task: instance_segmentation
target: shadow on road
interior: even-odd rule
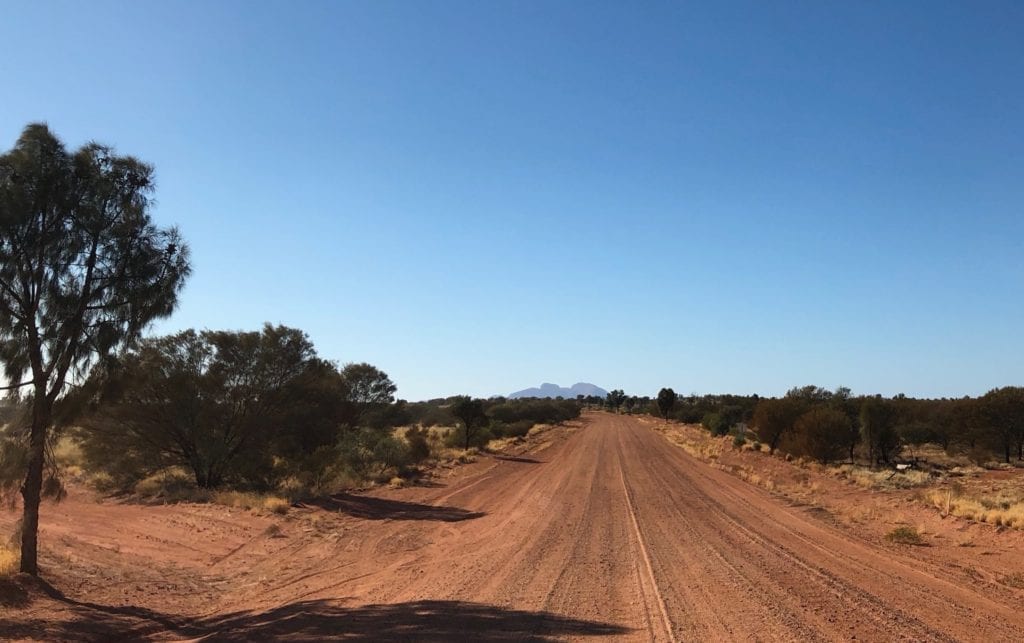
[[[372,520],[419,520],[449,522],[455,522],[483,517],[485,512],[474,512],[456,507],[423,504],[375,497],[343,493],[310,502],[309,504],[331,511],[338,511],[355,517]]]
[[[630,630],[616,625],[570,618],[546,612],[523,611],[476,603],[452,601],[421,601],[389,605],[375,605],[345,609],[318,600],[290,604],[267,612],[230,614],[204,624],[212,634],[205,641],[300,640],[337,638],[362,641],[544,641],[562,640],[569,637],[622,635]]]
[[[494,455],[493,458],[499,460],[522,463],[537,464],[541,464],[544,462],[531,458],[512,456]]]
[[[546,612],[518,610],[484,604],[458,601],[424,601],[345,608],[328,601],[316,600],[295,602],[265,612],[241,611],[203,619],[188,619],[134,606],[112,607],[71,599],[44,583],[39,583],[44,594],[64,605],[59,611],[48,610],[44,619],[27,613],[18,619],[18,610],[9,616],[0,614],[0,630],[4,638],[64,641],[130,641],[175,638],[197,639],[205,642],[338,640],[355,641],[526,641],[543,642],[588,636],[613,636],[627,634],[631,629],[613,624],[577,619]]]

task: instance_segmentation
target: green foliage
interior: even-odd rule
[[[535,424],[534,420],[525,419],[515,421],[507,424],[499,422],[492,423],[491,430],[495,437],[525,437],[529,431]]]
[[[462,423],[456,433],[463,448],[467,449],[480,443],[482,438],[482,429],[489,419],[484,410],[484,404],[482,400],[471,398],[467,396],[456,398],[451,407],[451,413]]]
[[[486,407],[486,414],[496,423],[500,426],[517,425],[521,427],[522,423],[529,422],[526,430],[536,424],[559,424],[577,418],[580,413],[580,406],[578,402],[571,400],[539,399],[523,399],[502,401]]]
[[[701,425],[715,436],[720,436],[727,435],[733,425],[731,418],[726,413],[708,413],[703,417]]]
[[[626,396],[623,390],[619,389],[615,389],[608,393],[606,397],[605,403],[608,408],[618,412],[620,408],[626,400]]]
[[[416,424],[423,427],[442,426],[453,426],[456,421],[444,399],[425,402],[411,403],[406,405],[407,420],[408,424]]]
[[[273,484],[282,468],[273,466],[275,459],[300,460],[337,440],[337,430],[344,415],[345,383],[331,365],[318,359],[306,335],[295,329],[268,325],[260,332],[185,331],[176,335],[146,340],[109,368],[100,371],[85,390],[92,393],[93,411],[83,418],[83,450],[93,466],[116,477],[145,475],[178,464],[192,473],[199,488],[213,488],[227,482],[265,489]]]
[[[843,453],[850,422],[846,414],[828,406],[817,406],[800,416],[794,424],[793,431],[787,438],[787,450],[794,455],[811,457],[823,463],[834,461]]]
[[[657,406],[663,418],[667,420],[669,414],[675,405],[677,397],[675,392],[670,388],[662,388],[657,395]]]
[[[427,436],[427,431],[422,428],[411,428],[406,432],[405,437],[408,447],[408,460],[410,464],[419,464],[431,457],[431,451]]]
[[[352,473],[361,478],[372,477],[382,477],[388,469],[404,467],[410,460],[410,452],[407,445],[390,434],[371,429],[363,429],[346,432],[339,443],[338,448],[340,462]]]
[[[862,439],[869,449],[869,455],[872,465],[877,461],[888,463],[898,451],[902,444],[901,438],[896,428],[898,421],[898,410],[894,403],[877,397],[866,398],[861,406],[859,415]]]
[[[783,437],[792,430],[793,426],[803,410],[803,403],[799,400],[792,397],[777,399],[761,399],[755,408],[752,421],[759,440],[769,445],[772,453],[778,448]]]
[[[981,440],[1004,456],[1004,461],[1008,463],[1014,450],[1019,460],[1024,458],[1024,388],[1007,386],[989,391],[978,401],[977,418]]]
[[[149,213],[153,184],[153,168],[131,157],[119,156],[110,148],[93,142],[70,154],[43,123],[28,125],[12,150],[0,156],[0,360],[8,386],[30,388],[33,400],[22,494],[24,505],[21,571],[36,574],[39,500],[45,485],[52,487],[53,476],[44,476],[45,451],[57,399],[64,395],[69,375],[85,375],[95,363],[137,338],[150,321],[170,315],[190,270],[188,250],[176,229],[155,227]]]
[[[344,420],[352,426],[370,426],[381,429],[396,426],[403,423],[407,418],[401,413],[402,409],[392,405],[397,387],[384,372],[372,365],[365,363],[349,363],[341,371],[341,376],[345,383],[347,390],[346,398],[350,406],[348,415]]]
[[[480,448],[486,446],[489,441],[495,437],[487,426],[481,425],[476,426],[468,433],[465,425],[461,424],[449,433],[446,439],[446,444],[451,447],[465,449],[476,447]]]

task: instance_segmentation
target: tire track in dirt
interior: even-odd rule
[[[624,470],[620,467],[620,478],[636,540],[644,565],[647,583],[652,592],[660,614],[667,638],[671,643],[676,643],[672,622],[666,610],[664,599],[660,591],[655,577],[647,547],[644,542],[644,538],[639,525],[630,495],[630,491],[625,479]]]
[[[891,552],[850,537],[784,505],[764,492],[694,459],[661,438],[657,445],[642,432],[628,429],[629,442],[644,455],[652,476],[672,501],[667,504],[681,522],[688,519],[685,514],[700,514],[696,537],[718,551],[719,559],[731,562],[750,585],[762,591],[762,607],[765,593],[794,612],[796,607],[805,612],[801,620],[819,632],[816,638],[841,636],[840,626],[860,638],[882,640],[898,637],[920,640],[976,639],[981,633],[989,640],[1020,640],[1021,615],[993,602],[969,588],[960,587],[912,567]],[[655,465],[660,453],[670,461],[662,466]],[[795,606],[791,596],[800,597]]]

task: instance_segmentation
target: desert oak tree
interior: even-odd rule
[[[0,357],[8,390],[27,389],[32,409],[27,423],[27,471],[20,491],[24,499],[20,570],[38,575],[37,554],[38,517],[44,470],[44,453],[56,405],[68,383],[84,376],[93,363],[139,336],[146,324],[171,313],[190,270],[188,252],[176,228],[156,228],[149,213],[153,181],[153,167],[92,142],[71,153],[44,124],[28,125],[12,149],[0,156]]]
[[[662,388],[657,395],[657,404],[663,418],[667,420],[669,414],[675,405],[677,398],[676,393],[670,388]]]

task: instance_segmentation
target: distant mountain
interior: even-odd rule
[[[526,398],[555,398],[560,396],[569,399],[574,399],[579,395],[587,396],[594,395],[604,398],[609,392],[595,385],[587,383],[578,383],[568,388],[561,387],[555,384],[549,383],[544,383],[538,388],[530,388],[512,393],[507,396],[511,399]]]

